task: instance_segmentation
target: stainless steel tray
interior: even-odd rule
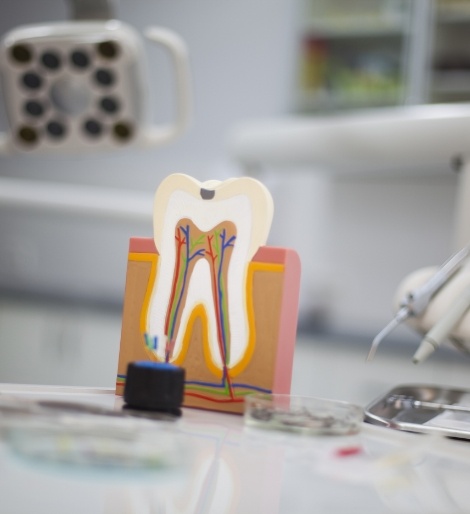
[[[415,408],[410,405],[410,401],[406,402],[395,401],[399,398],[410,398],[417,401],[451,405],[455,404],[468,406],[470,411],[470,390],[448,388],[432,385],[412,384],[408,385],[399,385],[367,406],[365,410],[365,421],[372,424],[384,426],[399,430],[422,433],[437,433],[444,436],[466,439],[470,439],[470,413],[463,412],[459,413],[431,408]]]

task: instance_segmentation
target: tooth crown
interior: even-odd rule
[[[155,196],[154,219],[154,246],[147,240],[131,240],[128,269],[118,380],[118,393],[121,386],[126,364],[133,354],[143,355],[152,360],[172,362],[186,367],[185,405],[237,412],[242,412],[244,395],[256,391],[272,392],[289,389],[297,315],[300,263],[297,254],[291,250],[265,248],[273,213],[272,199],[267,189],[257,180],[246,178],[201,183],[186,175],[176,174],[164,179]],[[139,284],[140,295],[136,305],[129,306],[128,293],[131,284]],[[285,343],[278,340],[281,334],[288,339]]]
[[[251,259],[260,246],[264,245],[267,241],[272,222],[274,210],[272,197],[268,190],[261,182],[249,177],[244,177],[237,179],[229,179],[223,182],[215,180],[206,181],[202,183],[185,174],[174,174],[167,177],[160,185],[155,195],[154,212],[154,240],[157,248],[162,248],[162,240],[164,236],[164,226],[162,222],[169,210],[168,203],[176,192],[182,193],[176,196],[173,207],[179,211],[190,209],[200,210],[200,202],[193,203],[188,199],[191,197],[196,200],[201,198],[201,190],[211,190],[215,193],[210,207],[194,215],[198,219],[204,220],[204,225],[199,228],[206,230],[214,225],[214,218],[223,220],[225,215],[229,215],[228,208],[220,205],[222,201],[231,198],[241,197],[245,198],[244,209],[252,211],[251,216],[258,221],[253,229],[248,256]],[[251,212],[244,212],[245,216],[249,216]]]

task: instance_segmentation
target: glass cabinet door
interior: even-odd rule
[[[431,64],[430,75],[429,101],[435,103],[469,101],[470,95],[470,0],[436,0],[434,19],[434,41]]]
[[[304,113],[363,107],[396,105],[404,102],[406,91],[409,46],[412,23],[412,1],[406,0],[304,0],[302,8],[296,103],[297,110]]]
[[[296,87],[296,110],[303,114],[367,107],[391,106],[402,104],[462,102],[470,101],[470,0],[302,0],[301,21]]]

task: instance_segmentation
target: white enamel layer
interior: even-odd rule
[[[273,214],[273,205],[270,193],[259,181],[250,178],[230,179],[223,182],[213,181],[202,183],[186,175],[176,174],[165,179],[157,190],[154,209],[154,240],[160,255],[157,272],[157,278],[152,295],[147,316],[147,333],[152,337],[158,336],[158,348],[155,353],[162,361],[165,356],[165,337],[164,332],[166,315],[171,293],[176,254],[175,241],[175,228],[181,219],[188,218],[202,231],[209,231],[221,222],[230,221],[236,225],[237,232],[228,270],[227,289],[229,296],[230,355],[229,368],[240,362],[246,351],[249,339],[246,294],[246,281],[247,265],[260,246],[266,245]],[[204,303],[208,317],[210,352],[215,365],[222,370],[223,366],[217,339],[217,323],[212,294],[212,286],[209,262],[203,257],[196,263],[192,274],[188,277],[186,303],[181,306],[181,329],[176,332],[172,360],[176,359],[181,351],[184,331],[192,311],[197,304]],[[209,200],[201,200],[200,188],[215,190],[215,197]]]

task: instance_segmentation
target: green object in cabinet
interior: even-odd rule
[[[299,41],[299,55],[296,97],[296,110],[301,113],[311,113],[359,108],[428,103],[466,102],[470,100],[470,46],[467,41],[470,37],[470,0],[303,0],[302,20]]]
[[[364,0],[355,2],[342,0],[311,0],[305,3],[303,21],[301,32],[297,103],[298,110],[305,112],[397,104],[403,101],[410,16],[410,3],[402,0]]]

